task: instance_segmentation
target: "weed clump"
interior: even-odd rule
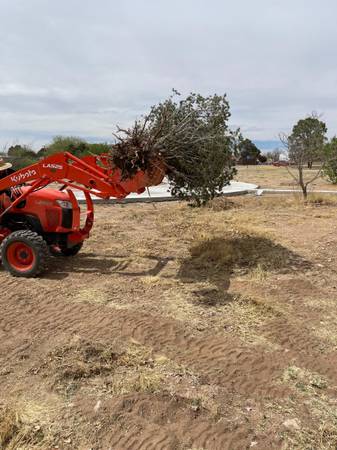
[[[42,429],[39,425],[24,423],[17,411],[10,407],[6,406],[0,406],[0,450],[8,450],[27,449],[38,448],[45,440],[45,436]]]

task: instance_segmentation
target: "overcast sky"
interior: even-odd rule
[[[233,127],[240,126],[246,136],[256,141],[264,148],[273,147],[280,131],[288,131],[297,120],[314,111],[321,113],[328,126],[330,135],[337,134],[337,60],[335,56],[337,40],[337,0],[231,0],[0,0],[0,145],[17,142],[33,144],[36,149],[57,134],[82,136],[94,141],[111,140],[111,132],[116,124],[125,125],[149,109],[151,105],[167,97],[173,87],[184,93],[192,91],[206,94],[227,93],[231,106]]]

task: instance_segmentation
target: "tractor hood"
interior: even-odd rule
[[[40,233],[62,233],[77,232],[80,228],[80,209],[77,201],[74,195],[56,189],[48,188],[44,188],[31,193],[17,205],[11,208],[7,216],[7,220],[25,221],[29,220],[39,224]],[[11,203],[10,198],[4,193],[1,198],[4,208],[8,208]],[[22,192],[28,191],[29,187],[24,185],[21,189]]]
[[[27,201],[37,204],[54,205],[56,200],[68,201],[70,200],[69,193],[55,189],[49,188],[43,188],[32,193],[28,195]],[[21,187],[22,191],[25,192],[29,187]]]

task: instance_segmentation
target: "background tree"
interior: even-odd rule
[[[41,158],[57,153],[67,151],[78,157],[81,157],[90,154],[95,154],[108,153],[111,149],[111,144],[103,143],[87,143],[84,139],[77,137],[71,136],[65,137],[61,136],[57,136],[53,138],[51,143],[46,146],[42,147],[37,153],[38,157]]]
[[[304,150],[304,155],[307,166],[311,169],[314,161],[317,160],[319,163],[322,159],[324,146],[326,139],[327,128],[325,123],[321,121],[317,115],[314,113],[305,119],[299,120],[292,130],[292,140],[295,142],[300,142]],[[295,153],[298,153],[298,149],[294,146],[291,148],[295,149]],[[291,155],[288,156],[292,159]]]
[[[43,158],[47,156],[48,156],[48,150],[44,145],[37,153],[38,160],[39,159]]]
[[[332,184],[337,184],[337,137],[335,136],[326,144],[324,148],[326,159],[326,163],[323,169],[324,174]]]
[[[279,161],[280,157],[282,153],[283,152],[279,149],[275,149],[266,153],[267,159],[267,160],[271,162],[275,162]]]
[[[68,151],[74,155],[79,157],[86,153],[88,149],[88,143],[83,139],[78,137],[72,136],[65,136],[67,137],[59,136],[55,136],[50,144],[46,146],[45,150],[39,155],[45,157],[56,153]]]
[[[30,157],[35,158],[37,153],[33,151],[29,146],[25,145],[21,145],[17,144],[8,148],[8,152],[7,153],[9,157],[16,158],[25,156],[26,157]]]
[[[27,145],[21,145],[17,144],[8,148],[7,154],[9,158],[9,160],[12,164],[15,171],[29,165],[34,164],[38,160],[37,153],[33,150]]]
[[[69,137],[57,136],[53,138],[51,143],[41,148],[37,153],[38,159],[43,158],[51,155],[57,153],[66,151],[71,153],[78,157],[81,157],[86,155],[93,154],[109,153],[111,149],[111,144],[105,143],[87,143],[84,139],[77,137]]]
[[[111,146],[113,145],[106,143],[88,143],[87,146],[87,151],[86,149],[87,154],[93,154],[98,155],[104,153],[109,153],[111,150]]]
[[[308,190],[308,186],[313,182],[321,175],[327,160],[327,155],[325,151],[325,147],[327,128],[325,123],[319,120],[316,115],[311,115],[305,119],[299,120],[293,128],[292,132],[289,136],[285,135],[281,135],[280,137],[288,152],[290,163],[296,167],[296,173],[290,167],[287,170],[301,188],[305,199],[307,196]],[[318,168],[314,174],[310,173],[307,177],[304,170],[307,165],[310,169],[314,160],[318,164]]]
[[[261,156],[261,152],[257,147],[251,140],[246,138],[240,142],[238,146],[239,156],[239,164],[248,165],[255,165],[258,163],[259,159]]]
[[[108,153],[111,149],[111,144],[103,143],[88,143],[83,139],[75,137],[66,137],[58,136],[53,139],[51,143],[43,147],[37,152],[27,145],[22,145],[18,144],[10,146],[6,152],[5,155],[12,164],[14,169],[17,170],[35,163],[36,162],[41,159],[56,153],[61,152],[68,151],[76,156],[81,157],[90,154],[95,154]]]

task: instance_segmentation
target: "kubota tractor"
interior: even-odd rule
[[[67,256],[73,256],[79,252],[93,225],[94,217],[92,194],[104,199],[112,197],[123,198],[132,192],[141,193],[148,186],[159,184],[164,176],[164,169],[159,165],[149,173],[139,172],[132,178],[123,181],[119,170],[111,167],[109,155],[91,156],[78,158],[68,152],[56,154],[41,160],[37,163],[17,171],[0,180],[0,236],[2,265],[13,275],[23,277],[34,277],[46,269],[49,256],[57,254]],[[83,191],[86,202],[86,220],[81,228],[80,206],[72,189]],[[51,188],[46,187],[52,183],[56,185]]]

